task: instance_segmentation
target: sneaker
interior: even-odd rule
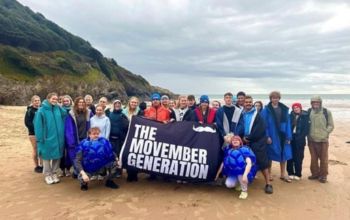
[[[97,176],[96,175],[92,175],[94,176],[91,176],[90,180],[92,181],[97,180]]]
[[[273,189],[272,185],[268,184],[266,184],[265,189],[265,193],[268,194],[272,194],[273,193]]]
[[[115,182],[111,180],[107,180],[105,184],[106,187],[114,189],[120,188],[119,187],[116,183],[113,183]]]
[[[294,180],[299,181],[301,178],[302,177],[294,176]]]
[[[312,176],[312,175],[307,178],[310,180],[316,180],[320,177],[316,176]]]
[[[39,166],[37,166],[34,168],[34,172],[38,173],[42,173],[43,171],[43,167]]]
[[[244,191],[242,191],[239,197],[239,199],[246,199],[248,197],[248,193]]]
[[[53,182],[55,183],[59,183],[60,181],[60,180],[57,175],[58,174],[53,174],[52,177]]]
[[[52,178],[52,176],[48,175],[49,176],[45,176],[45,182],[49,185],[53,184],[54,182]]]
[[[289,179],[294,180],[296,176],[292,175],[289,175]]]
[[[71,172],[67,169],[65,172],[65,176],[67,177],[71,176]]]
[[[321,177],[320,179],[319,177],[319,182],[322,183],[326,183],[327,182],[327,178],[325,177]]]
[[[101,181],[104,180],[104,176],[100,175],[98,175],[97,178],[97,180]]]
[[[80,189],[83,191],[87,191],[88,189],[88,184],[87,183],[83,183],[82,185],[81,183]]]

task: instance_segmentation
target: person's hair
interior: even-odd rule
[[[83,97],[80,96],[76,98],[75,97],[73,109],[75,115],[79,114],[78,113],[79,108],[78,110],[78,104],[80,100],[83,100],[85,105],[85,107],[82,112],[86,114],[88,112],[86,107],[86,103]]]
[[[262,101],[255,101],[254,103],[254,107],[256,103],[258,103],[262,106],[260,107],[263,107],[263,105]]]
[[[88,134],[89,136],[92,132],[96,132],[100,133],[102,131],[97,127],[93,127],[88,130]]]
[[[101,97],[99,100],[99,102],[103,100],[106,100],[104,101],[108,102],[108,99],[105,97]]]
[[[87,94],[84,96],[84,100],[88,98],[91,98],[93,101],[93,97],[89,94]]]
[[[137,96],[134,96],[130,97],[130,98],[128,102],[127,107],[126,107],[129,112],[130,108],[130,104],[133,99],[135,99],[138,103],[139,105],[140,103],[139,98],[135,97]]]
[[[216,102],[217,103],[219,104],[219,107],[221,107],[221,103],[217,100],[213,100],[212,103]]]
[[[46,99],[50,99],[51,97],[56,96],[58,97],[58,94],[55,92],[50,92],[52,93],[48,93],[46,97]]]
[[[269,95],[269,97],[270,101],[272,97],[279,97],[277,98],[281,99],[281,93],[278,91],[272,91]]]
[[[180,99],[186,99],[187,102],[188,98],[186,95],[179,95],[177,100],[179,101],[175,102],[175,108],[180,108]]]
[[[70,103],[70,106],[74,106],[74,103],[70,95],[64,95],[63,98],[64,100],[65,98],[69,99]]]
[[[228,92],[224,94],[224,97],[228,96],[233,97],[233,94],[230,92]]]
[[[195,96],[193,95],[188,95],[187,98],[187,100],[193,101],[194,100],[195,102]]]
[[[31,103],[33,103],[35,99],[39,98],[40,101],[40,97],[37,95],[35,95],[31,97]]]
[[[251,95],[247,95],[246,94],[245,99],[252,99],[253,101],[253,97]]]
[[[101,107],[104,112],[103,106],[99,104],[97,104],[96,106],[96,110],[98,107]]]
[[[241,91],[239,91],[236,96],[236,97],[243,96],[245,97],[246,96],[245,92]]]

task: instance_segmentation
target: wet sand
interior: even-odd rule
[[[310,159],[308,149],[305,149],[305,157],[303,167],[303,180],[286,183],[278,179],[279,167],[277,163],[273,164],[274,182],[273,180],[274,194],[270,195],[265,194],[263,190],[264,184],[263,178],[260,173],[257,179],[250,185],[248,198],[243,201],[238,199],[239,193],[221,186],[168,183],[162,181],[150,182],[146,180],[144,175],[139,176],[139,182],[127,183],[125,173],[122,178],[115,181],[121,186],[116,190],[105,188],[103,184],[96,182],[91,183],[88,192],[81,192],[78,181],[68,177],[61,178],[61,183],[53,185],[46,185],[41,174],[34,173],[31,155],[31,147],[23,121],[25,111],[25,107],[18,107],[0,106],[0,152],[1,156],[0,163],[0,219],[131,219],[238,219],[334,219],[341,220],[350,219],[350,144],[346,143],[350,138],[350,120],[335,119],[336,130],[331,134],[329,161],[329,182],[325,184],[308,180]]]

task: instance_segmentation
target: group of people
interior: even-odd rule
[[[322,183],[327,182],[328,168],[328,138],[334,127],[331,111],[322,106],[322,100],[320,96],[311,97],[311,108],[305,111],[300,103],[295,103],[291,106],[291,110],[281,102],[281,94],[277,91],[272,91],[269,96],[270,102],[264,107],[261,101],[254,102],[253,97],[240,92],[235,96],[229,92],[224,95],[223,106],[218,100],[210,103],[208,95],[201,95],[198,105],[194,96],[179,95],[176,101],[170,100],[168,96],[157,93],[152,93],[150,107],[144,102],[140,103],[138,97],[131,97],[124,108],[120,99],[113,101],[112,107],[108,109],[108,100],[104,97],[100,98],[97,105],[93,105],[93,98],[89,95],[73,99],[67,95],[59,97],[56,93],[50,93],[42,103],[39,96],[33,96],[25,116],[25,122],[33,148],[33,158],[36,172],[44,174],[45,182],[51,184],[60,182],[58,170],[62,170],[61,175],[78,178],[82,190],[88,190],[88,181],[96,179],[102,180],[106,178],[106,186],[114,189],[119,187],[112,179],[122,175],[122,169],[118,164],[121,149],[127,134],[129,124],[133,116],[140,116],[163,123],[186,121],[191,121],[215,128],[220,137],[221,164],[217,173],[217,178],[221,177],[225,178],[225,185],[230,188],[234,187],[241,192],[239,198],[243,199],[247,198],[248,183],[253,181],[256,172],[260,170],[264,176],[265,184],[264,191],[269,194],[273,193],[271,169],[272,161],[280,162],[280,179],[288,183],[294,180],[299,180],[302,176],[302,165],[307,137],[311,158],[311,174],[308,178],[312,180],[318,180]],[[127,179],[130,182],[138,180],[138,171],[129,169]],[[150,175],[149,179],[156,179],[156,175]]]

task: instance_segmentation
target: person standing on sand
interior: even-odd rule
[[[57,102],[58,98],[57,93],[49,93],[39,109],[35,115],[34,120],[34,125],[35,135],[37,140],[38,150],[38,155],[42,157],[43,161],[43,171],[45,178],[45,182],[48,184],[58,183],[60,181],[57,175],[57,171],[59,166],[60,160],[63,154],[64,144],[64,123],[67,112],[59,106]]]
[[[139,106],[139,101],[140,100],[136,97],[134,96],[130,98],[127,105],[122,111],[122,112],[128,119],[129,124],[133,116],[143,116],[144,112]],[[127,170],[127,182],[137,182],[138,180],[138,172],[136,168],[130,168],[128,169]],[[145,104],[142,106],[146,108],[146,103],[142,102],[140,105],[143,104]]]
[[[332,115],[330,111],[322,106],[322,98],[319,96],[315,96],[311,98],[311,104],[312,108],[309,111],[310,125],[310,129],[308,137],[308,144],[310,152],[311,158],[311,166],[310,164],[311,175],[307,179],[313,180],[318,179],[322,183],[326,183],[328,174],[328,158],[329,136],[334,128],[334,124]]]
[[[120,153],[127,134],[129,123],[128,118],[122,112],[122,104],[120,100],[115,100],[113,103],[113,107],[114,107],[113,111],[109,114],[109,118],[111,123],[111,129],[110,136],[109,140],[112,146],[113,151],[116,155],[117,158],[120,158]],[[117,169],[116,173],[116,177],[120,177],[122,174],[122,169]]]
[[[287,161],[287,171],[290,179],[296,180],[300,180],[302,173],[302,165],[304,157],[304,153],[306,142],[306,137],[309,131],[309,118],[307,112],[302,110],[302,105],[299,103],[294,103],[292,106],[292,112],[290,113],[290,117],[292,132],[292,138],[291,142],[292,150],[292,159]]]
[[[86,107],[86,103],[82,97],[77,97],[74,102],[74,107],[69,112],[66,118],[65,123],[65,137],[66,149],[67,153],[65,162],[67,170],[63,170],[65,175],[68,176],[70,175],[69,168],[73,165],[75,157],[76,149],[79,144],[83,139],[87,138],[87,134],[90,127],[90,117],[92,117],[92,112]]]
[[[289,108],[285,105],[280,102],[281,96],[280,92],[276,91],[272,91],[269,96],[270,100],[269,104],[265,107],[261,113],[264,119],[266,127],[266,132],[268,148],[268,154],[271,164],[269,170],[271,179],[271,169],[272,161],[276,161],[280,163],[280,179],[286,182],[290,183],[291,181],[286,173],[286,166],[287,160],[292,159],[292,153],[290,143],[292,136],[291,131],[291,127],[289,117]]]
[[[35,134],[34,126],[33,122],[35,114],[40,106],[41,104],[41,100],[39,96],[35,95],[31,98],[31,103],[27,108],[27,109],[24,120],[26,126],[28,130],[29,135],[29,139],[31,143],[33,150],[32,155],[35,167],[33,172],[39,173],[43,173],[42,160],[38,155],[37,148],[37,144]]]
[[[264,177],[265,181],[265,193],[269,194],[273,194],[273,188],[270,182],[269,172],[268,167],[269,169],[269,161],[267,152],[266,135],[266,128],[264,120],[261,116],[259,112],[254,108],[253,103],[253,99],[251,96],[247,95],[245,99],[244,109],[242,113],[241,121],[238,126],[239,135],[243,137],[243,142],[252,149],[256,157],[256,161],[257,167],[262,173]]]

